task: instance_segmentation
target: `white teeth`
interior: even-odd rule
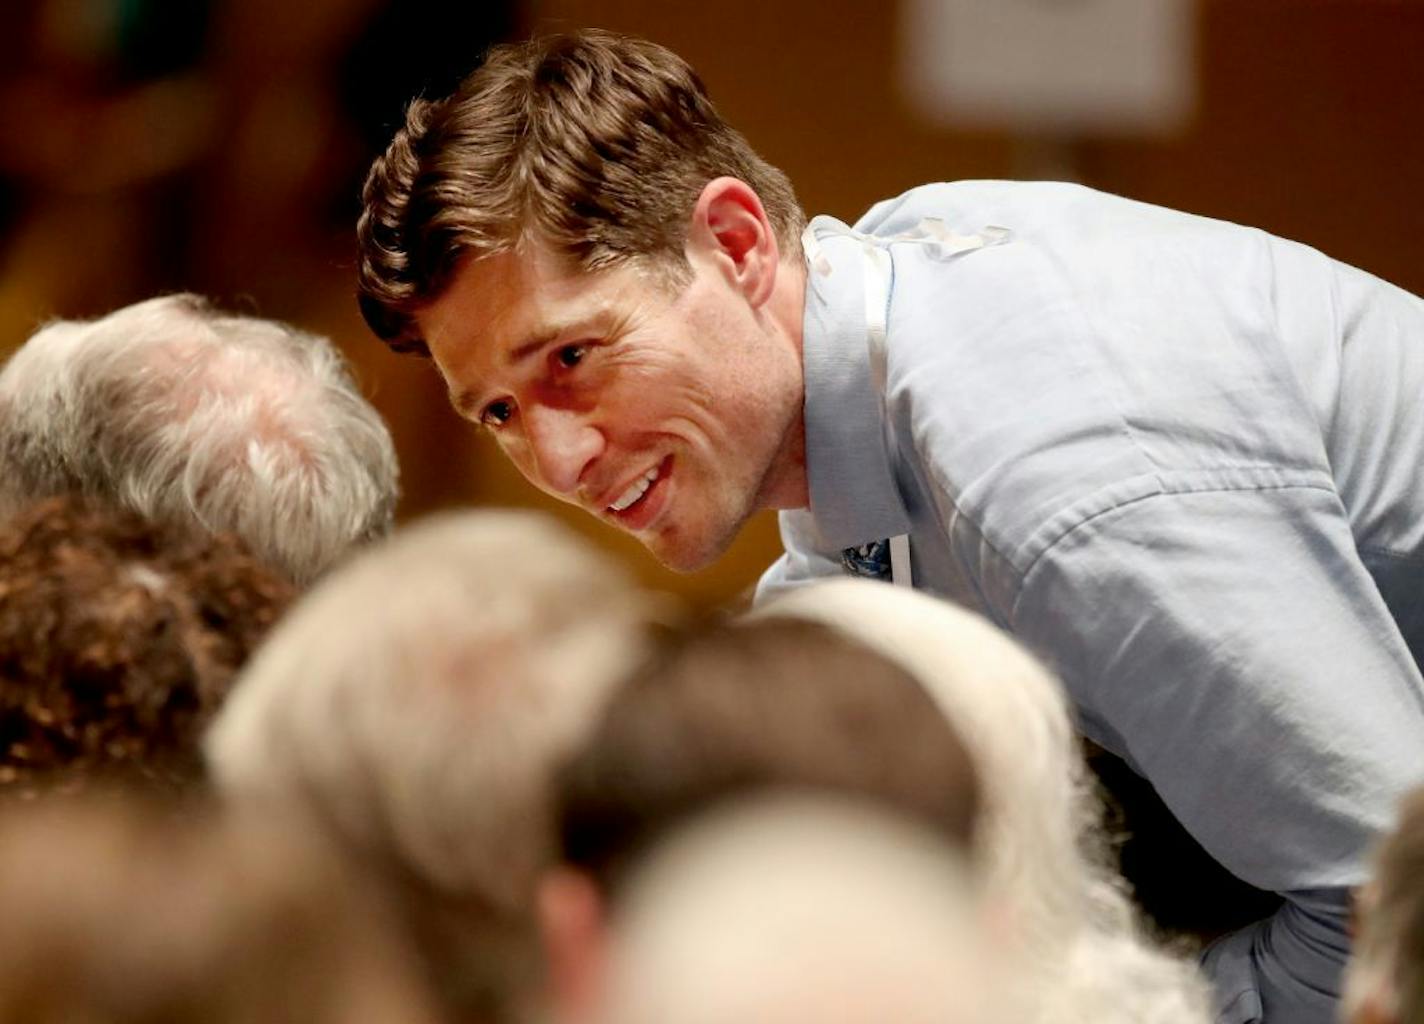
[[[614,501],[610,507],[613,512],[623,512],[644,495],[658,475],[658,468],[654,467],[637,480]]]

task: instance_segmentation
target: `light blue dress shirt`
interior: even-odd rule
[[[764,576],[758,597],[841,570],[840,549],[908,532],[915,584],[980,610],[1049,662],[1066,682],[1085,734],[1134,765],[1211,855],[1246,882],[1287,896],[1282,912],[1211,947],[1204,961],[1218,991],[1221,1021],[1329,1024],[1347,951],[1348,889],[1367,877],[1365,854],[1406,788],[1424,780],[1424,692],[1417,661],[1424,648],[1424,301],[1302,245],[1253,230],[1058,183],[963,182],[925,186],[875,206],[854,228],[891,254],[883,392],[868,353],[863,242],[828,217],[812,223],[820,252],[809,274],[804,326],[809,509],[781,515],[786,554]],[[928,216],[961,233],[1007,228],[1005,242],[955,254],[893,238],[916,230]]]

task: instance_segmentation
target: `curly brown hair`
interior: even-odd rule
[[[413,314],[442,293],[460,261],[508,251],[528,237],[539,240],[580,270],[594,271],[636,259],[656,269],[667,282],[684,282],[688,272],[683,250],[687,221],[703,186],[719,176],[737,177],[757,192],[785,252],[794,251],[805,220],[789,180],[720,118],[696,72],[677,55],[651,42],[590,30],[495,47],[452,96],[434,101],[415,99],[408,109],[406,123],[367,174],[358,229],[360,308],[372,330],[397,350],[428,354]]]
[[[31,794],[44,790],[77,790],[96,780],[138,781],[164,788],[183,788],[202,777],[200,735],[227,694],[237,670],[294,596],[290,583],[258,561],[231,535],[206,536],[153,525],[131,513],[101,509],[72,496],[37,503],[0,527],[0,793]]]

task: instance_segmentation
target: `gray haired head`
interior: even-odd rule
[[[341,356],[328,340],[275,321],[223,313],[193,294],[174,294],[128,306],[95,321],[54,321],[35,333],[0,370],[0,515],[37,498],[73,492],[135,511],[158,521],[238,533],[255,553],[303,584],[315,578],[353,544],[388,534],[398,493],[398,472],[393,443],[381,417],[360,394]]]

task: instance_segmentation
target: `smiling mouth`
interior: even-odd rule
[[[616,500],[606,507],[604,514],[622,528],[632,530],[643,529],[659,513],[653,496],[661,493],[671,468],[672,456],[668,455],[657,465],[629,484]]]
[[[634,482],[608,507],[611,513],[624,513],[643,498],[659,475],[661,470],[661,463],[648,471]]]

